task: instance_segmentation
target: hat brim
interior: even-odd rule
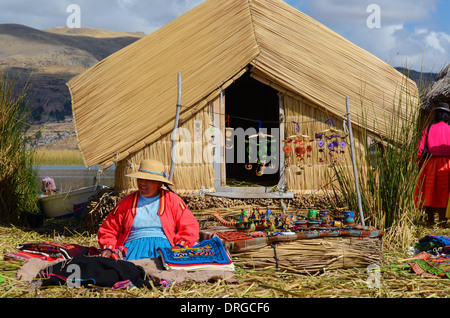
[[[449,108],[439,107],[435,107],[434,110],[443,110],[449,112],[450,112],[450,109]]]
[[[163,176],[156,175],[145,172],[138,171],[127,175],[125,176],[132,178],[142,179],[154,181],[157,181],[168,184],[172,186],[174,186],[174,184],[166,178]]]

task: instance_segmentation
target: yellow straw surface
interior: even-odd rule
[[[279,0],[208,0],[160,29],[110,56],[85,72],[69,81],[78,141],[86,166],[101,165],[108,167],[142,150],[169,133],[173,130],[178,91],[177,74],[182,74],[182,118],[190,117],[194,106],[197,112],[217,96],[218,92],[250,64],[252,73],[296,96],[306,99],[312,104],[339,118],[346,113],[345,97],[349,95],[356,126],[359,122],[358,118],[361,102],[368,115],[367,121],[370,130],[381,135],[394,112],[392,105],[404,92],[404,86],[416,99],[417,91],[416,85],[390,66],[309,17]]]

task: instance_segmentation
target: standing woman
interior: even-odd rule
[[[446,210],[449,199],[450,191],[450,109],[449,104],[440,102],[438,106],[434,108],[434,118],[429,127],[425,128],[419,141],[418,148],[418,160],[421,161],[427,160],[426,164],[421,173],[416,191],[416,202],[420,202],[420,206],[423,206],[427,215],[427,225],[430,226],[434,225],[434,217],[436,212],[439,217],[439,222],[446,222]],[[427,151],[430,155],[429,159],[425,159]]]
[[[163,184],[174,185],[167,179],[163,163],[155,160],[142,160],[138,171],[126,176],[136,178],[138,190],[124,197],[110,213],[100,227],[98,234],[98,242],[102,251],[101,255],[110,258],[113,252],[124,247],[127,251],[125,259],[129,260],[147,258],[158,258],[157,249],[167,247],[171,248],[175,246],[188,247],[195,245],[199,235],[199,224],[182,199],[171,191],[160,188]]]

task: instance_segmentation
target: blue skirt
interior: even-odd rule
[[[166,248],[164,247],[170,248],[172,247],[168,239],[159,237],[146,237],[142,238],[136,239],[126,243],[125,247],[129,248],[126,256],[126,260],[132,260],[148,258],[158,258],[159,254],[157,252],[157,248]]]

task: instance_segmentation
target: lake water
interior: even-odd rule
[[[97,177],[97,184],[113,187],[114,185],[114,177],[115,169],[112,167],[104,171],[98,177],[97,175],[99,167],[92,167],[88,169],[84,166],[71,166],[58,165],[54,166],[34,166],[38,173],[38,178],[37,182],[40,189],[42,179],[48,176],[54,180],[57,188],[64,191],[71,189],[75,189],[83,187],[94,185],[94,178]]]

